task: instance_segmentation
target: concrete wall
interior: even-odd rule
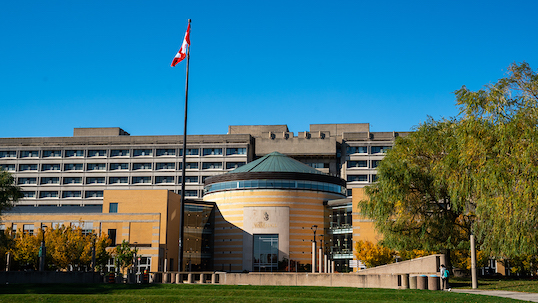
[[[43,283],[101,283],[103,280],[99,273],[85,272],[52,272],[48,271],[42,272],[21,272],[9,271],[7,272],[0,272],[0,284],[14,284]]]
[[[388,274],[357,275],[355,274],[320,274],[298,273],[250,273],[246,274],[236,273],[223,273],[219,272],[219,283],[229,285],[276,285],[299,286],[316,286],[339,287],[379,288],[387,288],[396,289],[400,288],[399,283],[398,275]]]
[[[385,265],[367,269],[361,270],[357,272],[360,275],[385,274],[409,274],[413,275],[422,274],[428,275],[433,274],[439,274],[439,269],[441,264],[445,264],[445,254],[436,254],[428,256],[400,262]]]

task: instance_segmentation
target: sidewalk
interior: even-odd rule
[[[452,289],[451,292],[464,293],[475,294],[501,297],[533,302],[538,302],[538,293],[532,293],[520,292],[508,291],[490,290],[468,289]]]

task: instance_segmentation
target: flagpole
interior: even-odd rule
[[[183,147],[182,160],[182,170],[181,193],[181,197],[179,223],[179,241],[178,264],[178,271],[181,272],[183,268],[183,256],[184,222],[184,215],[185,193],[185,183],[186,161],[186,155],[187,151],[186,147],[187,133],[187,120],[188,98],[189,67],[190,53],[190,45],[187,45],[186,57],[187,61],[186,66],[186,73],[185,96],[184,123]],[[188,19],[189,27],[192,19]]]

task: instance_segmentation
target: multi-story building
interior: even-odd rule
[[[102,205],[104,189],[165,189],[181,193],[182,136],[131,136],[120,128],[75,128],[73,137],[11,138],[0,138],[0,166],[13,173],[24,194],[19,205]],[[229,126],[228,134],[218,135],[191,135],[187,137],[186,185],[185,196],[189,199],[201,199],[204,180],[208,177],[230,171],[274,151],[278,151],[330,175],[337,176],[347,180],[348,197],[352,188],[362,187],[375,181],[377,164],[384,156],[384,152],[392,146],[395,137],[403,134],[392,132],[369,132],[369,123],[359,124],[312,124],[309,132],[299,132],[296,137],[285,125],[247,126]]]
[[[286,256],[304,264],[308,263],[309,217],[319,226],[318,236],[323,235],[321,246],[335,263],[337,271],[347,271],[348,261],[353,258],[353,243],[359,239],[376,237],[369,220],[360,217],[355,205],[363,191],[355,191],[375,181],[377,165],[393,145],[396,137],[409,134],[392,132],[370,132],[368,123],[354,124],[312,124],[309,131],[300,132],[296,135],[283,125],[229,126],[228,133],[220,135],[188,135],[186,152],[182,150],[183,136],[131,136],[121,128],[75,128],[73,137],[16,138],[0,138],[0,167],[12,172],[24,195],[14,212],[34,214],[38,211],[58,213],[87,213],[91,208],[93,213],[106,213],[105,190],[154,190],[161,189],[181,194],[182,154],[186,153],[185,198],[193,202],[202,200],[206,178],[225,174],[276,151],[301,162],[330,177],[342,180],[342,190],[337,194],[314,188],[291,190],[298,201],[286,200],[278,203],[289,204],[289,230],[280,236],[279,241],[290,238],[280,247],[287,247]],[[261,262],[244,264],[232,260],[251,254],[242,247],[229,248],[227,244],[215,244],[216,254],[227,252],[233,256],[216,256],[215,266],[221,269],[236,270],[260,270]],[[300,215],[301,211],[308,212],[310,204],[301,202],[305,199],[315,199],[308,195],[316,195],[318,212],[312,215]],[[243,233],[247,229],[235,230],[227,232],[215,231],[216,242]],[[216,212],[231,222],[235,214],[229,213],[224,204],[217,201]],[[166,269],[163,259],[171,263],[171,257],[159,251],[158,261],[152,262]],[[33,219],[8,222],[12,226],[17,224],[41,226]],[[239,227],[250,222],[250,215],[243,215]],[[234,199],[250,189],[234,190]],[[220,199],[220,194],[211,193],[205,200]],[[238,242],[250,243],[248,236]],[[273,218],[272,210],[263,211]],[[270,196],[266,187],[261,193]],[[247,207],[260,204],[250,201]],[[196,264],[209,264],[201,259]],[[151,208],[143,211],[151,214]],[[269,204],[262,207],[277,207]]]

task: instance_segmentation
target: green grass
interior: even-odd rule
[[[534,279],[523,279],[507,277],[487,278],[481,278],[481,276],[478,280],[478,289],[485,290],[493,290],[516,291],[523,292],[538,293],[538,280]],[[471,288],[471,278],[450,278],[450,286],[454,288],[464,288],[466,289]]]
[[[260,286],[203,285],[190,285],[152,284],[148,285],[84,284],[13,284],[0,286],[0,302],[97,302],[102,303],[107,302],[514,302],[516,301],[503,298],[438,291],[412,290],[368,289],[329,287]]]

